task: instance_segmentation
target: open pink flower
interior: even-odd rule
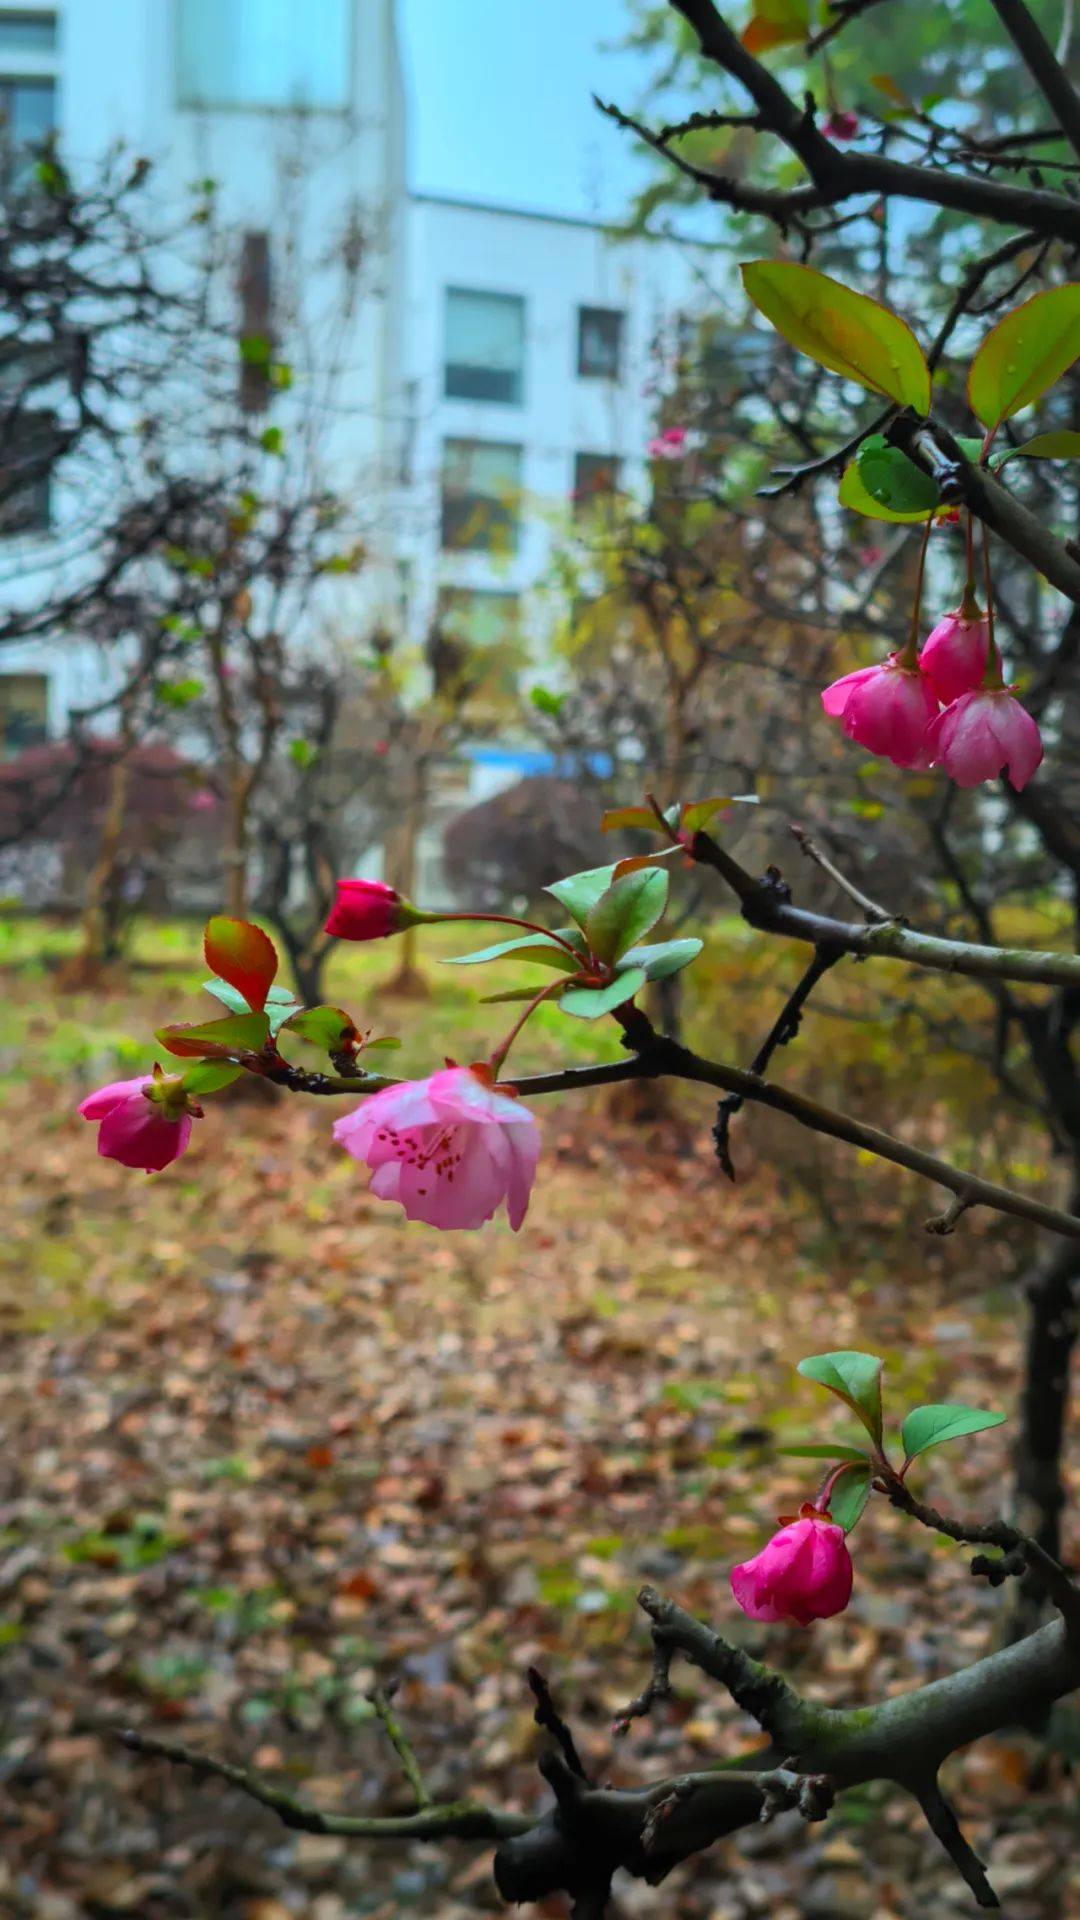
[[[1006,687],[984,688],[965,693],[945,708],[930,729],[930,746],[934,761],[961,787],[973,787],[1005,771],[1014,791],[1022,791],[1043,759],[1043,746],[1038,724]]]
[[[155,1080],[155,1075],[144,1075],[134,1079],[107,1084],[87,1097],[77,1109],[86,1120],[99,1122],[98,1153],[129,1167],[158,1172],[182,1155],[189,1143],[192,1121],[188,1111],[172,1112],[168,1103],[150,1096],[147,1090],[167,1083]]]
[[[499,1090],[483,1068],[451,1066],[423,1080],[402,1083],[378,1092],[334,1125],[334,1137],[351,1156],[373,1168],[372,1193],[400,1203],[409,1219],[423,1221],[440,1229],[477,1228],[492,1217],[505,1200],[510,1225],[516,1232],[525,1218],[539,1154],[539,1132],[534,1117],[523,1103]]]
[[[946,615],[932,630],[920,652],[919,663],[937,698],[945,705],[966,693],[981,687],[989,651],[989,625],[985,613],[966,618],[962,608]]]
[[[754,1559],[733,1568],[730,1577],[732,1592],[741,1610],[752,1619],[767,1622],[785,1621],[801,1626],[840,1613],[849,1603],[853,1581],[853,1567],[842,1528],[819,1510],[804,1505],[799,1518],[781,1528]]]
[[[900,666],[898,655],[891,655],[887,661],[843,676],[821,692],[822,707],[829,716],[841,718],[845,734],[869,751],[887,758],[900,767],[921,768],[931,765],[927,744],[927,731],[938,710],[938,702],[928,679],[915,667]]]
[[[650,459],[671,460],[681,458],[686,450],[687,433],[685,427],[675,426],[663,430],[660,434],[649,441],[647,450]]]
[[[335,938],[356,941],[365,941],[384,937],[398,931],[404,923],[401,910],[404,903],[395,889],[381,882],[364,879],[342,879],[337,882],[337,894],[325,926],[325,932]]]

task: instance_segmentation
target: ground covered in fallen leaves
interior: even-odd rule
[[[323,1920],[498,1911],[486,1847],[384,1848],[292,1833],[228,1788],[123,1752],[108,1729],[127,1723],[230,1756],[325,1809],[406,1811],[409,1797],[366,1695],[376,1679],[400,1678],[398,1704],[433,1793],[528,1809],[544,1805],[525,1668],[547,1674],[597,1776],[627,1782],[730,1756],[753,1744],[754,1730],[702,1677],[678,1668],[675,1700],[616,1743],[609,1723],[648,1674],[648,1637],[633,1595],[646,1579],[773,1660],[814,1697],[852,1706],[933,1677],[986,1651],[1001,1619],[1002,1597],[977,1590],[956,1550],[873,1505],[854,1538],[857,1592],[848,1613],[807,1633],[751,1627],[733,1608],[725,1576],[814,1485],[781,1447],[850,1431],[828,1397],[792,1375],[802,1354],[850,1344],[885,1355],[893,1410],[944,1397],[1009,1408],[1017,1379],[1017,1245],[977,1220],[943,1243],[885,1232],[889,1182],[865,1169],[866,1207],[842,1242],[771,1155],[780,1136],[741,1119],[741,1184],[722,1183],[708,1149],[708,1102],[680,1099],[668,1120],[629,1113],[605,1094],[543,1107],[546,1155],[524,1231],[438,1236],[366,1197],[364,1175],[329,1144],[329,1103],[223,1096],[183,1162],[152,1182],[100,1161],[73,1106],[87,1087],[144,1064],[140,1036],[165,1017],[195,1017],[177,995],[200,977],[178,961],[107,993],[62,999],[48,965],[7,971],[0,1143],[8,1189],[0,1301],[3,1452],[0,1467],[0,1912],[14,1920]],[[620,1885],[619,1912],[732,1920],[897,1920],[970,1911],[970,1898],[910,1807],[871,1789],[846,1795],[823,1827],[785,1815],[682,1867],[661,1890]],[[1013,1920],[1054,1920],[1080,1903],[1073,1786],[1062,1750],[1018,1734],[984,1743],[951,1767],[951,1789]],[[933,1455],[918,1488],[954,1510],[998,1511],[1007,1469],[1007,1426]],[[458,1001],[396,1005],[375,991],[368,1010],[414,1035],[402,1059],[422,1071],[449,1024],[462,1059],[491,1023],[464,988]],[[520,1064],[586,1052],[565,1022],[541,1026]]]

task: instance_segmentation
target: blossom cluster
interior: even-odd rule
[[[960,787],[974,787],[1004,772],[1016,792],[1024,788],[1043,759],[1043,746],[1037,723],[1002,680],[988,618],[969,600],[937,624],[920,649],[908,648],[890,655],[885,662],[851,672],[828,686],[820,696],[826,714],[839,719],[847,736],[869,751],[907,769],[925,769],[938,764]]]

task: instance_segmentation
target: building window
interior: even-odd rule
[[[24,186],[31,177],[36,157],[34,151],[46,141],[56,127],[56,86],[51,79],[26,78],[0,75],[0,180],[6,189]]]
[[[57,44],[57,14],[53,11],[29,13],[0,7],[0,57],[12,54],[49,55],[56,51]]]
[[[0,465],[0,537],[46,532],[51,524],[51,481],[53,468],[62,446],[62,438],[55,415],[42,409],[11,413],[4,419]]]
[[[180,105],[204,108],[259,108],[344,110],[351,100],[351,0],[291,0],[177,0],[177,94]]]
[[[446,297],[445,360],[445,393],[446,397],[521,405],[523,396],[525,305],[522,297],[449,288]]]
[[[512,694],[520,664],[521,606],[519,596],[510,592],[443,587],[439,593],[435,626],[429,640],[428,657],[436,693],[454,690],[497,700]]]
[[[43,674],[0,674],[0,748],[5,754],[12,755],[28,747],[41,744],[47,737],[48,680]]]
[[[580,452],[575,455],[573,497],[575,512],[586,512],[590,506],[598,502],[609,501],[620,489],[620,462],[616,456]]]
[[[450,438],[444,442],[441,513],[442,546],[447,549],[511,553],[516,551],[518,538],[522,447],[505,443]]]
[[[594,307],[581,307],[578,311],[578,350],[577,369],[580,377],[616,380],[620,377],[624,315],[617,310]]]

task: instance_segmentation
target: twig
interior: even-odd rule
[[[1000,1904],[987,1878],[984,1866],[962,1833],[954,1811],[935,1780],[933,1784],[918,1791],[916,1798],[933,1833],[943,1846],[980,1906],[985,1909],[997,1909]]]
[[[547,1681],[537,1668],[530,1666],[527,1671],[527,1680],[536,1702],[534,1716],[535,1723],[553,1735],[570,1770],[582,1781],[587,1781],[588,1777],[577,1750],[571,1729],[559,1713]]]
[[[817,983],[843,956],[843,949],[831,945],[816,948],[812,960],[790,995],[752,1062],[749,1071],[756,1076],[763,1074],[775,1050],[792,1042],[800,1030],[803,1009]],[[729,1138],[731,1118],[744,1106],[743,1096],[730,1094],[719,1102],[713,1133],[716,1155],[723,1172],[731,1181],[735,1181],[735,1170],[731,1155]]]
[[[390,1704],[399,1684],[394,1681],[382,1687],[376,1686],[367,1695],[399,1759],[419,1809],[431,1808],[431,1796],[426,1786],[414,1752]]]
[[[885,924],[896,923],[897,917],[872,900],[841,872],[829,857],[825,855],[807,830],[791,822],[790,831],[798,844],[802,853],[822,870],[857,905],[863,910],[869,920]]]
[[[114,1729],[118,1738],[130,1750],[188,1767],[200,1775],[222,1779],[253,1800],[273,1811],[285,1826],[310,1833],[358,1838],[436,1840],[446,1838],[482,1841],[502,1839],[527,1832],[534,1822],[525,1817],[466,1801],[429,1805],[405,1816],[362,1817],[324,1813],[303,1804],[262,1778],[231,1763],[189,1747],[130,1729]]]
[[[888,1471],[880,1476],[880,1484],[891,1504],[929,1528],[960,1544],[993,1546],[1007,1556],[1021,1555],[1029,1569],[1044,1587],[1048,1597],[1060,1613],[1070,1636],[1080,1640],[1080,1590],[1063,1567],[1034,1539],[1003,1521],[980,1523],[957,1520],[918,1500],[898,1475]],[[972,1571],[983,1574],[985,1565],[972,1562]]]

